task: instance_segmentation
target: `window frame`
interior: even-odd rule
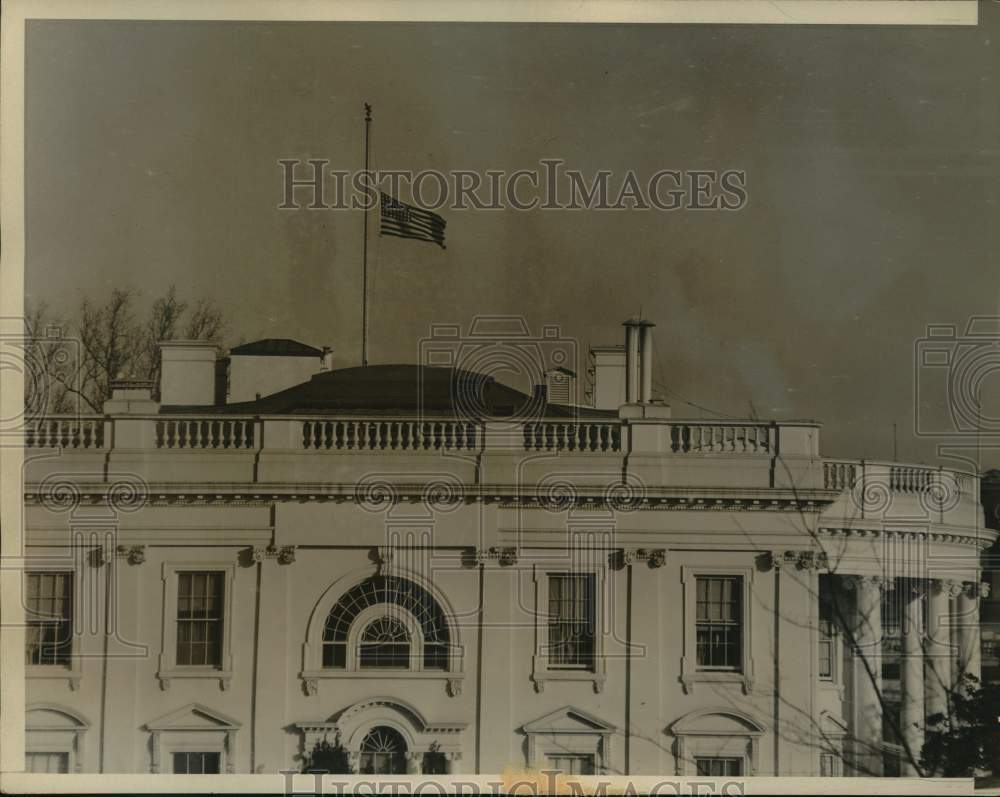
[[[68,774],[73,771],[71,768],[72,752],[67,750],[25,750],[25,763],[24,772],[35,774]],[[56,756],[65,757],[66,765],[65,772],[52,773],[47,771],[43,773],[36,772],[27,766],[30,756]]]
[[[31,703],[25,706],[25,728],[24,747],[25,753],[68,753],[69,773],[82,773],[85,753],[85,736],[90,727],[90,722],[75,711],[57,704],[41,703]],[[32,724],[33,712],[46,712],[60,715],[60,724],[43,723],[39,724]]]
[[[532,660],[531,678],[538,693],[543,692],[547,681],[571,681],[590,682],[596,694],[603,692],[606,679],[606,666],[604,646],[605,611],[608,604],[605,592],[608,587],[606,568],[599,566],[570,567],[563,561],[555,561],[550,564],[537,563],[532,568],[535,593],[535,650]],[[594,624],[593,667],[589,669],[578,667],[567,668],[551,664],[548,635],[550,618],[549,610],[550,580],[551,575],[587,575],[593,577],[593,610]]]
[[[732,755],[711,755],[707,756],[693,756],[695,774],[699,777],[726,778],[733,777],[743,777],[746,770],[746,756]],[[703,775],[697,772],[701,762],[736,762],[740,771],[736,773],[732,773],[714,774],[710,773]]]
[[[546,760],[546,769],[552,771],[557,771],[567,776],[586,776],[596,774],[598,765],[596,753],[584,752],[573,752],[557,750],[550,750],[544,753],[544,757]],[[560,768],[551,760],[561,758],[582,761],[589,761],[590,772],[573,773]]]
[[[72,691],[78,691],[83,676],[80,638],[79,631],[82,627],[80,620],[80,608],[83,604],[83,585],[82,570],[64,562],[31,562],[24,565],[21,593],[25,611],[24,628],[27,633],[27,574],[46,574],[69,573],[72,581],[72,606],[70,619],[71,635],[71,647],[68,666],[61,664],[30,664],[25,661],[25,679],[65,679]],[[23,644],[25,653],[27,648],[27,638]]]
[[[733,566],[729,567],[682,565],[681,572],[684,623],[681,668],[681,681],[685,694],[691,694],[698,682],[741,685],[744,695],[752,694],[754,686],[753,633],[751,602],[754,568],[747,566]],[[741,623],[740,666],[736,669],[712,669],[699,666],[697,660],[697,580],[702,577],[736,577],[741,579],[740,605],[741,611]]]
[[[450,696],[455,697],[461,693],[465,675],[463,671],[464,649],[453,609],[443,594],[424,578],[404,568],[394,568],[393,575],[412,581],[427,592],[438,603],[448,627],[449,645],[446,668],[424,668],[423,632],[416,618],[400,605],[379,603],[366,607],[353,621],[349,635],[344,667],[323,667],[324,631],[327,618],[342,597],[363,581],[379,573],[377,568],[365,567],[349,572],[327,586],[312,609],[302,650],[302,667],[298,675],[307,696],[317,695],[320,681],[346,678],[431,680],[445,683]],[[392,606],[391,612],[395,617],[409,616],[415,625],[411,628],[411,661],[419,655],[419,667],[412,666],[407,670],[388,668],[359,668],[357,640],[361,632],[375,616],[388,613],[386,606]]]
[[[167,563],[162,564],[163,597],[161,653],[159,659],[157,675],[162,689],[169,689],[171,680],[178,678],[218,679],[222,690],[228,690],[232,676],[232,655],[233,613],[236,566],[229,562],[222,563],[217,560],[207,560],[202,562]],[[223,606],[220,660],[220,665],[187,665],[177,664],[178,612],[178,598],[180,574],[192,572],[218,572],[223,574]]]
[[[171,763],[171,774],[222,774],[223,758],[223,754],[221,750],[194,750],[174,749],[170,751]],[[187,756],[189,755],[202,755],[200,756],[212,755],[217,756],[218,763],[216,772],[212,773],[180,773],[176,772],[176,756]]]

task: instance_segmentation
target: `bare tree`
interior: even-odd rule
[[[70,411],[74,400],[84,409],[96,413],[102,412],[103,403],[110,395],[111,382],[120,378],[137,378],[154,382],[154,396],[158,391],[160,372],[159,342],[173,339],[218,340],[224,332],[224,320],[220,308],[212,301],[204,298],[197,301],[188,315],[188,303],[179,298],[175,286],[170,286],[165,294],[154,301],[143,321],[137,320],[137,292],[129,287],[115,288],[102,304],[85,297],[80,304],[75,324],[68,325],[51,315],[45,303],[29,308],[25,321],[26,333],[33,350],[37,350],[35,367],[44,373],[44,381],[50,385],[43,410],[54,413]],[[45,330],[54,325],[64,327],[75,346],[70,363],[56,363],[56,347],[45,335]]]

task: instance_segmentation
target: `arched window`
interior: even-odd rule
[[[359,648],[359,661],[361,668],[410,668],[410,636],[403,623],[397,617],[381,616],[369,623],[361,634]]]
[[[363,739],[360,748],[360,774],[404,774],[406,770],[406,743],[398,731],[385,726],[376,726]]]
[[[352,627],[363,612],[368,623],[356,638],[358,643],[358,667],[407,667],[418,664],[425,670],[448,670],[450,638],[444,611],[428,591],[414,582],[398,576],[375,575],[366,579],[350,589],[337,601],[327,617],[323,633],[323,668],[346,669],[348,665],[348,647]],[[372,606],[386,609],[377,618],[370,618]],[[416,654],[422,653],[415,663],[411,658],[411,650],[414,645]],[[404,618],[412,618],[412,626],[408,628]]]

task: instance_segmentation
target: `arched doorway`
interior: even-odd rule
[[[377,775],[406,773],[406,744],[401,734],[392,728],[385,726],[377,726],[369,731],[361,742],[360,751],[360,762],[359,773]]]

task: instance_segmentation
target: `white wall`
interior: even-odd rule
[[[320,357],[292,356],[275,356],[231,355],[230,360],[228,403],[233,403],[254,400],[259,393],[261,397],[272,394],[309,380],[311,376],[321,371],[322,361]]]

